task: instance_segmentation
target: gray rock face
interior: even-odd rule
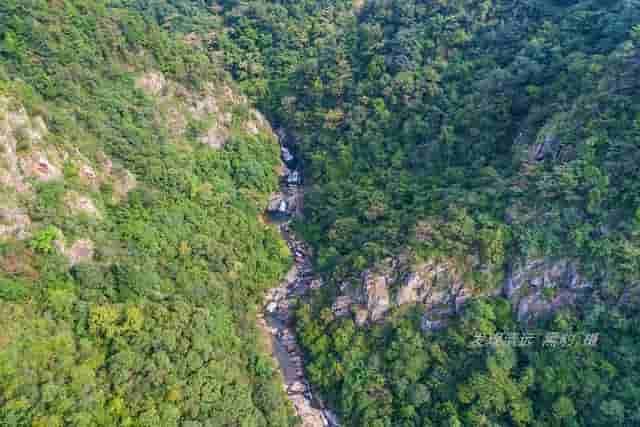
[[[374,322],[382,319],[384,315],[389,309],[391,305],[391,301],[389,293],[390,277],[383,274],[378,274],[368,271],[362,274],[363,288],[364,292],[362,296],[362,302],[366,307],[369,314],[368,316],[369,320]]]
[[[507,276],[503,289],[503,295],[511,300],[516,308],[519,320],[524,320],[547,315],[564,306],[574,304],[579,296],[592,286],[579,272],[574,263],[566,259],[532,259],[524,262],[520,265],[513,267]]]
[[[301,178],[299,172],[294,170],[287,175],[287,183],[290,184],[296,185],[300,184],[301,180]]]
[[[72,265],[77,264],[81,262],[86,262],[90,261],[93,257],[94,251],[94,245],[92,241],[88,239],[82,239],[75,242],[69,249],[65,251],[65,255],[67,255]]]
[[[446,321],[441,319],[437,320],[429,318],[426,314],[421,321],[421,330],[424,332],[429,332],[439,330],[446,327]]]
[[[412,272],[407,275],[404,286],[398,291],[397,300],[398,305],[401,305],[414,302],[419,300],[425,296],[431,288],[430,284],[426,283],[423,277],[417,272]]]
[[[351,307],[353,304],[353,299],[349,296],[343,296],[337,297],[332,305],[332,311],[336,317],[342,317],[348,315],[351,311]],[[368,312],[365,318],[368,317]]]
[[[147,95],[156,96],[160,95],[162,91],[166,86],[167,82],[163,74],[158,72],[148,72],[138,78],[135,83],[137,87],[146,93]]]
[[[530,153],[530,160],[541,161],[547,158],[552,158],[556,156],[560,145],[560,140],[554,135],[550,134],[545,136],[542,142],[532,147],[532,151]]]
[[[452,304],[457,300],[459,305],[463,303],[464,297],[462,294],[470,294],[470,290],[464,288],[464,284],[455,264],[452,260],[441,260],[434,259],[412,266],[402,282],[397,292],[396,299],[396,304],[400,306],[405,304],[420,303],[424,304],[428,307],[434,307],[443,304]]]
[[[391,309],[405,305],[416,304],[422,305],[427,313],[437,311],[441,314],[450,314],[460,310],[468,299],[473,295],[473,290],[465,285],[454,261],[447,259],[433,259],[423,262],[415,263],[409,254],[405,253],[396,257],[386,259],[374,267],[363,272],[357,284],[342,283],[339,289],[342,295],[335,299],[332,308],[335,316],[355,315],[356,324],[362,325],[383,320]]]
[[[0,208],[0,239],[8,237],[14,237],[20,240],[30,237],[28,230],[31,224],[31,219],[22,209],[16,208]]]
[[[448,317],[463,310],[469,300],[476,297],[493,297],[501,295],[511,300],[518,318],[523,321],[550,314],[565,306],[572,305],[592,286],[580,273],[577,265],[568,259],[531,259],[510,267],[501,288],[478,291],[472,282],[465,280],[462,267],[456,259],[436,258],[416,263],[411,256],[403,255],[385,260],[375,267],[363,272],[358,283],[352,284],[344,283],[339,288],[341,295],[335,299],[332,309],[337,317],[353,315],[358,326],[383,320],[393,308],[416,303],[424,309],[423,330],[430,331],[445,327]]]
[[[271,198],[267,206],[267,212],[276,216],[283,217],[292,216],[299,212],[299,208],[300,195],[296,193],[291,194],[275,193]]]

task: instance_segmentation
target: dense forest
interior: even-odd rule
[[[290,264],[288,250],[274,229],[259,220],[269,195],[276,187],[280,150],[271,131],[260,125],[250,133],[241,126],[252,118],[250,107],[224,88],[237,92],[230,78],[203,49],[171,33],[131,7],[114,1],[0,1],[0,225],[0,426],[67,426],[294,426],[294,416],[256,329],[254,318],[264,290],[276,283]],[[197,140],[216,118],[199,113],[199,104],[210,104],[229,116],[227,141],[222,149],[213,149]],[[155,95],[138,82],[149,74],[165,76],[164,93]],[[30,162],[34,155],[38,163],[33,171]],[[16,237],[10,231],[25,226]]]
[[[285,129],[304,165],[305,215],[294,228],[315,250],[315,266],[327,284],[296,309],[298,337],[308,356],[307,375],[347,427],[498,426],[640,426],[640,170],[640,2],[636,0],[276,0],[185,0],[37,1],[2,0],[0,8],[0,98],[9,100],[0,116],[15,117],[20,111],[47,124],[46,145],[79,153],[97,165],[105,155],[137,177],[138,186],[121,198],[113,181],[88,190],[72,161],[60,164],[62,179],[33,182],[30,191],[3,190],[0,200],[29,214],[29,236],[5,238],[0,245],[0,315],[7,326],[0,334],[0,422],[12,426],[115,425],[148,426],[282,426],[296,423],[252,324],[262,292],[282,276],[290,262],[285,245],[259,215],[277,184],[278,148],[267,128],[255,134],[242,127],[251,117],[250,105],[234,104],[225,147],[214,150],[198,141],[212,120],[187,116],[183,132],[176,136],[172,120],[157,120],[167,100],[179,101],[190,95],[150,95],[135,83],[146,71],[160,72],[186,93],[206,93],[208,82],[242,92],[277,127]],[[424,329],[425,303],[407,304],[390,309],[381,320],[366,322],[337,314],[333,303],[345,293],[357,294],[362,278],[400,254],[413,265],[447,258],[472,296],[443,328]],[[520,319],[520,303],[502,290],[506,281],[535,260],[559,260],[574,263],[586,288],[576,303],[556,307],[543,316]],[[96,248],[93,262],[68,263],[60,249],[61,239],[91,238]],[[90,193],[102,215],[68,216],[68,192]],[[16,151],[30,152],[34,131],[15,129]],[[545,285],[540,294],[551,301],[564,290]],[[397,293],[402,277],[388,286]]]
[[[297,138],[307,172],[306,220],[298,228],[317,250],[317,266],[335,286],[299,309],[299,334],[310,358],[309,374],[349,426],[543,426],[640,425],[638,361],[639,338],[636,288],[639,277],[638,159],[640,147],[640,3],[633,1],[495,1],[249,2],[226,9],[227,32],[213,43],[224,52],[227,67],[275,122],[285,124]],[[444,256],[457,258],[475,295],[493,295],[503,284],[506,272],[521,260],[561,257],[575,260],[591,284],[590,295],[579,305],[556,311],[553,316],[517,323],[509,298],[476,298],[442,331],[422,332],[420,307],[394,311],[386,320],[363,328],[351,319],[340,318],[329,310],[340,288],[357,282],[361,271],[400,251],[410,251],[417,260]],[[545,338],[547,333],[574,338],[558,345],[540,339],[531,345],[476,345],[477,336],[520,336],[534,332]],[[589,346],[588,334],[599,334],[598,345]]]
[[[591,2],[497,1],[252,2],[226,10],[227,33],[214,41],[225,54],[227,67],[276,123],[283,123],[298,137],[309,186],[305,202],[306,221],[298,226],[317,251],[317,265],[335,286],[299,309],[299,334],[310,356],[309,375],[350,426],[534,426],[640,425],[638,362],[639,336],[634,291],[639,278],[638,159],[640,148],[640,3],[632,1]],[[418,260],[445,255],[462,260],[475,255],[480,262],[461,263],[474,292],[483,296],[502,286],[506,270],[522,259],[561,257],[577,260],[592,284],[591,295],[583,303],[529,323],[516,323],[509,298],[474,299],[443,331],[422,332],[419,309],[399,310],[384,322],[361,328],[350,319],[336,318],[329,309],[340,287],[357,281],[361,271],[408,247]],[[557,345],[541,339],[531,345],[474,345],[478,336],[531,334],[574,337]],[[601,337],[596,346],[589,346],[589,333]]]

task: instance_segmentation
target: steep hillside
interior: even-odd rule
[[[640,137],[640,4],[636,1],[440,1],[373,1],[223,2],[227,30],[211,40],[225,57],[227,67],[277,124],[290,129],[305,164],[305,221],[297,227],[317,251],[316,264],[329,281],[310,305],[299,309],[299,335],[311,360],[307,370],[348,426],[633,425],[640,423],[637,369],[639,266],[637,163]]]
[[[278,282],[290,263],[288,249],[275,230],[259,219],[272,191],[277,189],[280,149],[269,126],[200,47],[169,34],[133,9],[114,6],[116,2],[53,1],[0,1],[0,311],[0,424],[4,426],[293,426],[293,412],[255,326],[255,315],[265,290]]]
[[[259,216],[277,187],[278,149],[265,118],[250,108],[247,96],[285,136],[302,172],[304,219],[293,224],[294,231],[312,247],[315,277],[311,301],[295,306],[296,340],[305,351],[306,375],[346,427],[504,426],[640,426],[640,174],[640,4],[638,0],[245,0],[117,0],[107,1],[0,1],[0,201],[0,316],[8,326],[0,333],[0,420],[9,425],[280,426],[296,423],[270,360],[261,350],[253,319],[264,290],[279,282],[290,263],[287,247]]]

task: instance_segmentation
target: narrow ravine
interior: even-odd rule
[[[302,200],[303,192],[301,164],[291,153],[287,147],[287,137],[280,135],[282,159],[286,166],[281,179],[280,192],[274,195],[268,208],[269,217],[276,224],[294,256],[294,265],[280,285],[268,292],[265,300],[264,313],[259,319],[260,327],[268,337],[272,354],[282,373],[286,392],[302,422],[303,427],[340,427],[337,419],[333,413],[327,409],[320,398],[313,390],[305,375],[304,362],[304,354],[296,341],[291,310],[294,299],[304,298],[308,290],[318,288],[323,282],[314,276],[310,248],[303,242],[297,239],[289,224],[292,218],[302,216]]]

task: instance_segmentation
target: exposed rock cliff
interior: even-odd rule
[[[42,188],[59,188],[60,196],[48,201],[47,209],[55,209],[57,217],[84,217],[94,221],[104,221],[107,205],[121,203],[130,191],[141,185],[134,174],[104,152],[74,141],[61,141],[49,133],[45,115],[30,113],[17,99],[8,95],[0,95],[0,240],[14,239],[27,240],[43,226],[33,214],[34,206],[40,205]],[[204,82],[199,90],[186,88],[155,70],[138,75],[135,86],[154,100],[155,119],[163,127],[168,127],[168,142],[184,147],[192,141],[198,141],[217,149],[221,148],[234,132],[253,135],[261,133],[277,138],[266,119],[250,106],[246,98],[239,95],[227,85]],[[92,260],[94,251],[92,235],[73,236],[76,240],[61,245],[58,249],[72,264]],[[65,236],[61,236],[61,242],[65,242]]]
[[[510,299],[518,318],[523,321],[541,316],[545,316],[565,306],[574,304],[591,289],[591,284],[580,272],[576,263],[566,259],[550,259],[544,258],[520,262],[509,268],[503,284],[493,289],[480,289],[469,276],[464,274],[465,269],[458,260],[451,258],[433,258],[417,262],[411,255],[404,254],[395,258],[389,258],[376,266],[363,272],[359,280],[354,283],[343,283],[340,287],[341,295],[336,298],[332,308],[336,317],[353,315],[358,324],[381,321],[392,309],[407,305],[417,304],[424,309],[424,329],[431,329],[443,326],[448,316],[460,312],[471,297],[492,297],[503,296]]]
[[[246,97],[238,94],[226,85],[216,85],[210,82],[204,82],[199,91],[189,90],[179,83],[166,79],[164,75],[157,71],[150,71],[139,76],[135,85],[147,95],[157,98],[160,107],[156,112],[156,120],[169,124],[170,137],[174,143],[178,143],[180,139],[186,136],[194,138],[200,142],[217,149],[222,148],[232,134],[233,128],[237,127],[252,135],[256,135],[261,131],[271,132],[270,125],[258,111],[249,107]]]

